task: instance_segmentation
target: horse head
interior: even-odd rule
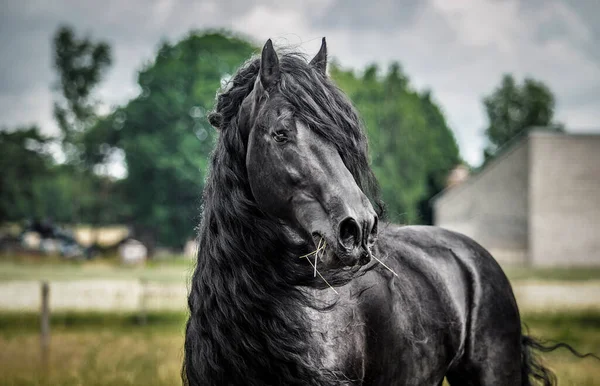
[[[252,91],[242,104],[238,121],[238,126],[247,145],[246,166],[251,192],[259,208],[280,221],[305,243],[317,251],[320,266],[326,268],[350,267],[367,264],[371,258],[371,249],[377,237],[378,217],[369,199],[361,189],[342,157],[340,147],[328,133],[342,130],[331,117],[336,106],[326,97],[314,98],[310,95],[325,89],[327,56],[325,38],[320,51],[310,62],[302,67],[291,70],[282,66],[270,39],[264,46],[260,61],[260,69]],[[303,76],[313,80],[313,86],[303,86],[298,79]],[[342,95],[336,88],[330,88],[334,94],[329,98],[338,98]]]

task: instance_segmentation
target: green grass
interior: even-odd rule
[[[194,262],[180,256],[148,262],[143,266],[135,266],[131,267],[119,265],[117,258],[106,258],[89,261],[67,261],[55,256],[12,256],[0,255],[0,281],[15,280],[70,280],[93,279],[138,279],[163,282],[187,282],[194,268]],[[504,268],[507,275],[512,282],[516,282],[528,280],[543,281],[565,281],[578,282],[594,280],[600,280],[600,267],[546,268],[529,268],[508,266]]]
[[[157,330],[162,329],[166,331],[183,326],[187,317],[185,313],[160,311],[161,312],[149,312],[142,318],[141,314],[130,312],[114,313],[92,312],[63,312],[51,314],[51,319],[50,323],[53,331],[67,331],[71,332],[98,329],[107,329],[125,332],[140,328],[151,330]],[[9,335],[13,333],[39,333],[40,322],[38,313],[28,312],[0,312],[0,335]]]
[[[600,310],[593,311],[584,311],[568,313],[563,312],[559,313],[525,313],[522,318],[529,335],[543,340],[558,342],[567,342],[580,352],[592,352],[600,356]],[[598,365],[600,368],[600,361]]]
[[[536,268],[514,267],[505,267],[504,270],[508,277],[512,282],[516,282],[526,280],[549,281],[568,281],[577,282],[595,280],[600,280],[600,267],[580,267],[554,268]]]
[[[183,345],[185,313],[149,313],[145,326],[140,324],[137,314],[71,313],[53,315],[49,366],[45,372],[41,363],[40,354],[37,316],[32,313],[28,314],[0,313],[0,385],[90,385],[94,386],[115,385],[147,385],[156,386],[180,384],[180,369],[183,356]],[[600,353],[600,311],[592,312],[550,314],[540,313],[524,315],[531,334],[549,340],[560,340],[571,344],[580,351]],[[582,386],[600,385],[600,362],[590,359],[577,359],[564,349],[544,355],[545,363],[556,372],[561,386],[573,385]]]
[[[115,259],[98,259],[91,261],[68,261],[52,256],[45,257],[41,256],[32,256],[17,258],[10,256],[2,256],[0,260],[0,281],[17,280],[46,280],[55,281],[97,279],[137,279],[161,282],[176,282],[185,283],[191,276],[194,266],[193,262],[180,257],[168,260],[150,261],[142,266],[123,266]]]
[[[171,320],[165,325],[152,323],[141,327],[137,322],[114,321],[110,322],[110,318],[101,318],[109,322],[107,326],[95,322],[88,326],[53,326],[49,352],[50,358],[45,368],[41,360],[38,334],[32,331],[13,331],[0,333],[0,384],[5,385],[146,385],[172,385],[181,384],[179,376],[183,355],[183,319],[176,323]]]
[[[569,344],[581,353],[593,353],[600,356],[600,311],[590,311],[586,312],[566,313],[533,313],[524,315],[523,319],[529,330],[528,334],[548,343],[564,342]],[[544,362],[554,371],[558,378],[559,385],[587,386],[600,385],[600,361],[593,358],[580,359],[571,354],[565,349],[558,349],[554,351],[543,355]]]
[[[186,315],[182,313],[149,313],[144,325],[137,314],[70,313],[52,315],[51,330],[50,358],[46,370],[42,362],[38,331],[39,322],[36,314],[0,313],[0,385],[9,385],[172,385],[181,383],[179,376],[183,355],[183,340]]]

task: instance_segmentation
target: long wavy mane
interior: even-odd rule
[[[213,154],[203,196],[202,220],[199,229],[199,253],[188,300],[190,315],[186,329],[184,365],[182,375],[187,385],[332,385],[340,383],[334,375],[322,369],[320,348],[310,344],[310,326],[304,307],[314,307],[304,287],[324,288],[323,282],[312,277],[312,269],[299,256],[309,247],[293,241],[278,221],[262,212],[257,206],[250,190],[246,168],[246,144],[238,128],[239,112],[243,100],[252,92],[260,67],[260,59],[252,59],[239,69],[226,89],[218,95],[216,108],[208,120],[221,131]],[[369,167],[366,137],[354,108],[332,82],[315,70],[298,54],[289,53],[280,56],[282,76],[276,88],[293,106],[297,117],[312,130],[337,146],[342,159],[360,187],[375,204],[379,204],[377,183]],[[327,278],[334,285],[340,285],[351,276],[329,271]]]

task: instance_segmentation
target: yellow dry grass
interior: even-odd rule
[[[39,348],[39,337],[35,334],[18,334],[12,337],[0,337],[0,384],[6,385],[172,385],[181,383],[179,376],[183,355],[183,334],[171,331],[167,332],[153,333],[133,331],[127,333],[107,331],[80,331],[72,332],[65,331],[53,334],[50,349],[50,358],[46,371],[42,363]]]
[[[37,331],[37,318],[34,314],[27,316],[0,314],[0,385],[63,385],[67,386],[142,385],[156,386],[181,384],[180,371],[183,355],[183,327],[185,320],[185,314],[149,314],[147,326],[136,325],[135,315],[90,314],[54,316],[48,368],[45,372],[40,359],[40,343]],[[580,351],[600,353],[600,314],[596,310],[591,312],[552,314],[543,313],[526,314],[524,318],[530,329],[530,334],[552,340],[564,341],[571,344]],[[565,350],[559,350],[544,357],[545,362],[557,375],[561,386],[575,385],[580,386],[600,385],[600,361],[590,358],[578,359]]]

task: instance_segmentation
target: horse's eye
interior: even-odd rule
[[[273,139],[277,142],[281,143],[286,142],[288,138],[286,133],[283,131],[277,131],[273,133]]]

